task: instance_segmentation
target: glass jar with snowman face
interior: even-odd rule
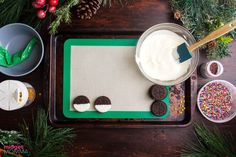
[[[7,80],[0,83],[0,107],[1,109],[9,111],[16,110],[29,105],[34,101],[36,94],[34,88],[28,83],[26,83],[14,80]]]

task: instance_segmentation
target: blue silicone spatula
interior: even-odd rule
[[[236,20],[234,20],[224,25],[216,30],[212,32],[204,38],[197,42],[191,45],[187,46],[186,43],[184,43],[178,46],[177,49],[177,54],[175,50],[174,55],[175,58],[178,58],[179,62],[181,63],[186,61],[191,58],[192,58],[192,54],[190,53],[193,53],[195,49],[196,49],[209,42],[216,39],[229,32],[235,29],[236,27]]]

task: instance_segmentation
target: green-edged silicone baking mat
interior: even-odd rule
[[[135,50],[137,39],[68,39],[64,44],[63,83],[63,114],[68,118],[97,118],[95,119],[104,118],[130,118],[135,119],[146,118],[150,119],[157,118],[166,118],[170,112],[170,103],[169,94],[163,101],[168,105],[168,111],[164,116],[160,117],[154,116],[150,111],[150,107],[153,101],[148,94],[148,90],[153,84],[144,77],[139,70],[135,62]],[[82,113],[76,111],[73,107],[72,102],[75,97],[80,95],[85,95],[90,99],[91,105],[90,110]],[[109,97],[112,103],[112,109],[106,113],[100,113],[94,110],[94,100],[100,96],[105,96]],[[170,87],[167,87],[169,92]]]

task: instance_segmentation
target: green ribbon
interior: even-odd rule
[[[29,57],[32,52],[33,49],[38,42],[38,39],[35,37],[33,37],[26,47],[22,50],[18,52],[13,55],[12,55],[4,48],[0,46],[0,66],[7,67],[7,68],[12,67],[19,64],[23,62]]]

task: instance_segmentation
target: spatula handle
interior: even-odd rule
[[[199,41],[192,45],[188,46],[188,50],[191,52],[201,46],[211,41],[216,39],[225,34],[235,29],[236,27],[236,20],[234,20],[224,25],[216,30],[212,32],[207,36]]]

